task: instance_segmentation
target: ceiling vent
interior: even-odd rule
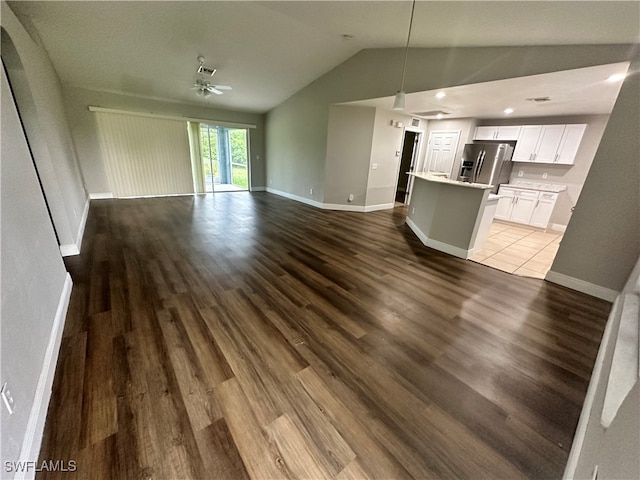
[[[550,97],[546,96],[544,97],[538,97],[526,98],[527,101],[529,101],[537,103],[542,103],[551,101]]]
[[[420,119],[418,118],[412,118],[411,125],[413,127],[419,127],[420,125]]]
[[[449,112],[445,112],[440,110],[435,110],[431,111],[421,112],[416,112],[412,114],[423,117],[435,117],[439,115],[443,116],[451,114]]]

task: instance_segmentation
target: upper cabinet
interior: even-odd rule
[[[509,141],[518,140],[521,129],[521,126],[480,126],[476,128],[473,140],[500,140]]]
[[[573,165],[577,151],[586,127],[586,124],[573,124],[569,125],[542,125],[522,126],[511,161],[520,162],[551,163]]]

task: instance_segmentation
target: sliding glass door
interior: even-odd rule
[[[200,127],[200,143],[205,191],[210,192],[247,190],[249,186],[248,150],[247,145],[248,138],[246,129],[230,128],[202,123]]]

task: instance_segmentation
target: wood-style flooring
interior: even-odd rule
[[[518,277],[425,248],[404,224],[404,208],[368,213],[323,211],[270,194],[242,192],[191,197],[92,201],[81,255],[65,259],[74,282],[40,459],[76,461],[76,473],[39,473],[38,478],[144,479],[327,478],[339,479],[462,478],[474,479],[561,478],[610,304],[540,280]]]

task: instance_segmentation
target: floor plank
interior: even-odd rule
[[[559,478],[562,473],[611,304],[537,279],[518,277],[425,248],[405,225],[404,208],[368,213],[323,211],[266,193],[234,192],[190,197],[92,201],[81,255],[64,259],[74,282],[40,456],[41,460],[77,461],[76,478],[254,478],[395,478]],[[70,473],[41,472],[37,478],[75,478]]]

